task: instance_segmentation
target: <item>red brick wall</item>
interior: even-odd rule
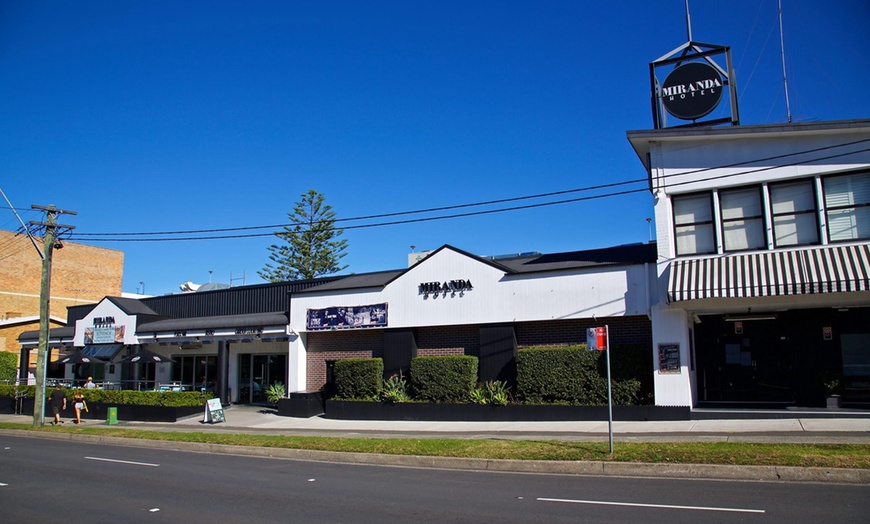
[[[418,356],[441,356],[464,355],[479,356],[479,325],[467,325],[465,326],[452,326],[419,328],[415,330],[415,336],[418,349]]]
[[[326,361],[339,360],[349,358],[367,358],[383,356],[383,348],[384,330],[364,330],[342,331],[316,332],[309,333],[307,338],[306,385],[306,390],[319,390],[326,382]]]
[[[107,295],[120,296],[122,285],[124,252],[63,241],[63,249],[54,249],[52,263],[50,307],[50,315],[65,320],[68,306],[95,303]],[[10,231],[0,230],[0,314],[0,320],[6,320],[39,315],[42,261],[28,238]],[[23,331],[38,330],[38,320],[31,323],[15,323],[5,328],[0,328],[0,351],[20,352],[18,337]],[[31,352],[31,366],[35,366],[36,354]],[[45,249],[39,238],[40,249]],[[50,327],[58,327],[53,321]]]
[[[623,344],[648,344],[651,348],[652,342],[652,330],[651,321],[645,316],[631,316],[627,317],[612,317],[596,320],[591,319],[569,320],[561,320],[519,323],[515,324],[515,331],[519,347],[544,346],[560,346],[581,344],[586,342],[586,329],[592,327],[601,327],[608,324],[610,332],[610,343],[614,345]]]

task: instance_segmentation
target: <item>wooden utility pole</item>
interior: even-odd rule
[[[34,403],[33,422],[34,427],[44,426],[45,406],[46,367],[49,351],[50,301],[50,282],[52,258],[52,254],[55,247],[61,247],[57,241],[58,229],[74,229],[74,227],[56,224],[56,215],[61,214],[77,215],[74,211],[58,210],[54,205],[44,206],[31,205],[33,209],[45,211],[46,215],[45,222],[30,221],[31,226],[45,227],[44,244],[44,252],[39,252],[43,262],[42,267],[40,297],[40,324],[36,371],[36,383]]]

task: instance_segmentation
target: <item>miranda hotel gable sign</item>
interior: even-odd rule
[[[420,283],[418,287],[418,294],[427,299],[431,294],[435,299],[440,295],[445,297],[449,294],[452,296],[463,296],[465,292],[472,290],[473,288],[471,281],[462,279],[453,280],[441,282],[430,282]]]

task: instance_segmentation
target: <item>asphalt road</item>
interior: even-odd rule
[[[0,522],[34,522],[93,523],[112,522],[156,523],[167,522],[312,523],[457,522],[494,523],[543,522],[666,522],[670,523],[743,522],[868,522],[870,511],[870,486],[802,483],[614,478],[443,470],[325,463],[95,444],[1,435],[0,440]]]

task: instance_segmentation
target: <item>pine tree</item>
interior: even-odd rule
[[[336,214],[330,206],[324,203],[324,195],[314,190],[308,190],[295,205],[292,213],[288,213],[290,224],[275,232],[275,236],[285,241],[283,245],[271,245],[268,249],[270,253],[269,259],[275,264],[266,263],[263,269],[257,273],[265,280],[273,282],[315,278],[322,275],[334,274],[348,267],[339,265],[339,261],[346,255],[347,240],[336,238],[343,234],[343,230],[334,228]]]

